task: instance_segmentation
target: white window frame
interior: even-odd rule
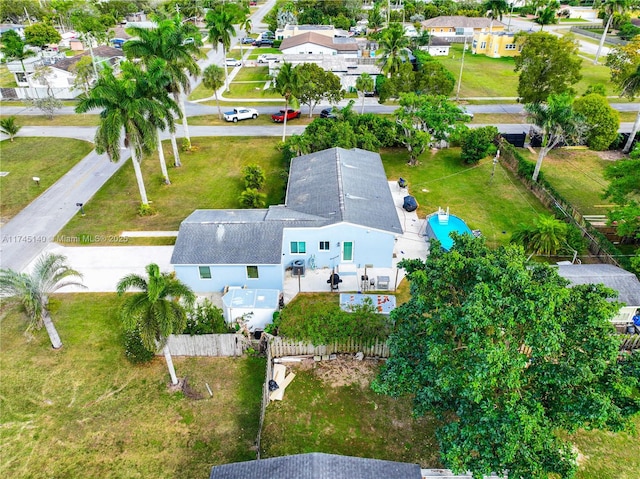
[[[212,278],[211,266],[198,266],[199,278],[202,280],[211,280]],[[210,277],[204,277],[203,274],[203,270],[205,267],[208,272],[208,276]]]
[[[320,241],[318,250],[321,251],[329,251],[330,249],[330,242],[328,241]],[[326,245],[326,248],[322,247]]]

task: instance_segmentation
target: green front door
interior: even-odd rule
[[[353,242],[343,242],[342,257],[342,261],[344,262],[348,262],[353,261]]]

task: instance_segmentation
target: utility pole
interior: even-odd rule
[[[465,34],[465,40],[463,48],[461,63],[461,66],[459,76],[457,89],[456,96],[456,101],[458,101],[461,87],[461,83],[464,64],[464,59],[467,46],[467,37]]]

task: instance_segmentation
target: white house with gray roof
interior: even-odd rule
[[[291,162],[285,204],[262,209],[228,210],[197,210],[182,222],[171,260],[178,278],[200,293],[220,291],[229,286],[270,289],[282,289],[286,272],[294,263],[308,265],[312,259],[316,267],[337,267],[347,270],[366,266],[385,268],[392,267],[393,250],[397,236],[403,233],[379,154],[365,150],[334,148],[295,158]]]

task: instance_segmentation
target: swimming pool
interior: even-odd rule
[[[430,238],[434,238],[439,240],[443,249],[449,251],[453,245],[453,239],[448,235],[453,231],[462,234],[466,233],[471,234],[473,233],[462,219],[453,215],[449,214],[446,223],[439,220],[439,214],[433,214],[428,219],[426,230],[427,236]]]

